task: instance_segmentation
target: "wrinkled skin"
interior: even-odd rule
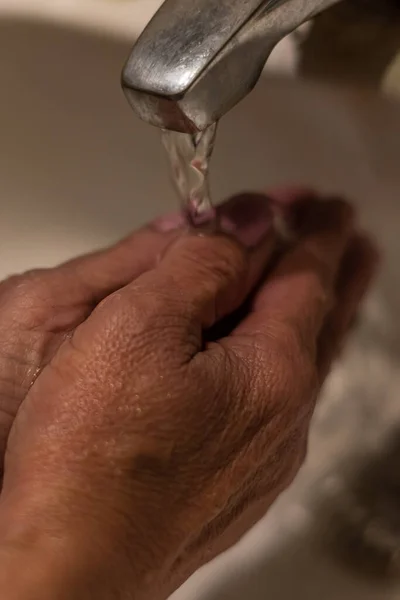
[[[322,202],[294,190],[274,194],[295,234],[294,241],[282,249],[271,226],[271,205],[259,195],[233,199],[221,209],[221,223],[229,235],[194,235],[180,229],[179,217],[168,217],[137,232],[113,248],[78,259],[54,269],[30,273],[7,280],[0,286],[0,402],[1,452],[5,454],[4,483],[0,501],[0,591],[7,599],[164,599],[196,569],[236,541],[260,517],[295,476],[305,456],[309,423],[318,393],[372,277],[377,260],[372,244],[356,231],[354,215],[347,203],[336,200]]]

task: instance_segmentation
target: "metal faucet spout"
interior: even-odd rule
[[[136,43],[123,71],[122,78],[123,89],[132,107],[144,121],[161,128],[187,133],[202,131],[219,119],[245,97],[255,86],[270,54],[278,42],[301,24],[339,0],[166,0]]]

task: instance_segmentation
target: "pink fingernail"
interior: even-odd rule
[[[259,194],[251,194],[249,193],[234,197],[218,208],[218,213],[222,230],[236,237],[240,243],[247,247],[252,248],[260,244],[268,234],[272,231],[273,221],[273,213],[270,202],[266,196]]]
[[[273,211],[271,207],[271,203],[266,196],[259,194],[252,194],[242,194],[231,199],[217,208],[217,217],[220,226],[223,231],[237,238],[240,243],[250,248],[257,246],[269,233],[272,229],[273,221]],[[153,222],[153,226],[158,232],[167,233],[185,227],[187,224],[184,213],[173,213],[161,217]]]

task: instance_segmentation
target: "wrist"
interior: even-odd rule
[[[57,564],[56,555],[40,543],[27,544],[23,542],[1,540],[0,545],[0,596],[9,600],[43,600],[64,600],[64,595],[59,592],[64,589],[66,591],[65,582],[61,585],[63,577]]]
[[[9,600],[66,600],[72,598],[79,600],[85,600],[95,594],[96,590],[91,588],[90,554],[66,526],[62,536],[53,525],[34,510],[9,510],[0,503],[0,597]],[[100,594],[93,597],[102,598]]]
[[[110,540],[102,538],[101,533],[91,526],[73,527],[68,523],[49,516],[52,511],[14,500],[12,503],[0,501],[0,597],[9,600],[87,600],[92,597],[98,600],[119,600],[128,596],[134,600],[165,598],[170,594],[164,594],[158,589],[162,578],[161,574],[154,571],[150,573],[144,566],[141,556],[145,546],[138,541],[124,553]]]

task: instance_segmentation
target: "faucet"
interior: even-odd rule
[[[246,96],[253,88],[260,77],[266,62],[274,47],[289,33],[321,11],[336,3],[339,0],[166,0],[139,38],[123,70],[122,85],[128,100],[135,112],[145,121],[157,127],[192,134],[202,131],[218,120]]]
[[[218,120],[246,96],[255,86],[274,47],[286,36],[306,21],[318,16],[316,34],[311,36],[303,67],[305,71],[318,64],[318,55],[326,57],[334,44],[326,41],[332,29],[336,37],[337,30],[351,35],[358,45],[357,52],[348,51],[348,58],[341,56],[342,61],[352,63],[351,56],[358,56],[359,63],[369,63],[371,43],[377,55],[387,40],[395,39],[396,49],[400,37],[399,20],[393,19],[394,10],[399,14],[399,0],[264,0],[165,0],[137,42],[123,70],[122,85],[130,105],[144,121],[160,128],[194,135],[204,130]],[[380,23],[380,39],[371,27],[371,23]],[[367,42],[361,36],[363,22],[366,22]],[[391,21],[396,24],[397,29],[389,35]],[[333,15],[334,28],[330,17],[318,20],[325,15]],[[377,19],[376,15],[386,14],[384,21]],[[394,9],[383,13],[382,6]],[[335,54],[340,57],[340,45]],[[321,65],[331,66],[327,60]]]

